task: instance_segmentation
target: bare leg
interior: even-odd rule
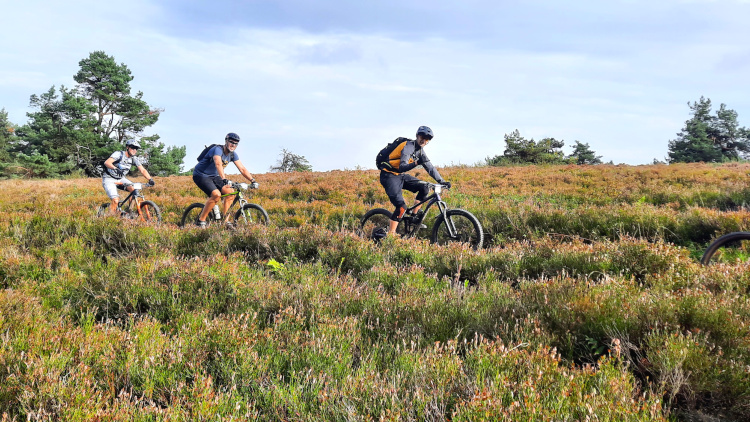
[[[388,232],[389,235],[394,235],[396,232],[397,227],[399,223],[400,222],[396,221],[390,220],[390,224]]]
[[[114,216],[118,216],[118,212],[117,208],[119,203],[119,197],[114,197],[116,198],[111,198],[110,211],[110,213]]]
[[[223,213],[225,217],[225,222],[230,222],[230,216],[228,212],[229,208],[230,208],[231,204],[235,197],[233,194],[232,196],[228,196],[224,197],[223,202]],[[221,193],[226,194],[234,192],[234,190],[229,186],[224,186]]]
[[[220,190],[216,189],[212,191],[210,196],[206,202],[200,215],[198,219],[200,221],[205,221],[208,215],[212,210],[213,206],[219,202],[221,195]]]

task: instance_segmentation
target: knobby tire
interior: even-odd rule
[[[709,246],[704,253],[700,262],[704,265],[708,265],[716,261],[723,251],[739,246],[742,241],[750,241],[750,232],[734,232],[721,236],[712,243]]]
[[[389,230],[392,212],[388,210],[380,208],[369,210],[361,219],[360,226],[358,233],[361,237],[371,239],[373,232],[376,228],[382,228],[387,231]],[[398,235],[403,237],[405,234],[405,224],[403,221],[398,224],[396,232]]]
[[[467,211],[459,209],[446,210],[446,215],[453,223],[457,232],[457,237],[451,237],[443,215],[439,215],[433,228],[431,242],[441,245],[445,245],[454,242],[466,243],[472,246],[475,250],[481,248],[483,244],[483,232],[482,227],[479,221],[474,215]]]
[[[247,224],[245,225],[257,224],[268,225],[269,219],[267,212],[259,205],[250,203],[245,205],[235,213],[234,218],[236,224]]]

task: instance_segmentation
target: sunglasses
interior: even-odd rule
[[[136,150],[136,151],[140,149],[139,147],[131,146],[128,147],[135,150]]]
[[[230,143],[228,144],[236,145],[240,142],[238,141],[230,141],[232,140],[226,142]]]

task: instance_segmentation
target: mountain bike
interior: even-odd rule
[[[142,193],[142,189],[149,186],[141,183],[132,183],[134,189],[127,197],[118,203],[117,210],[118,214],[122,217],[132,219],[138,219],[148,222],[150,221],[161,222],[161,212],[159,207],[152,201],[146,200]],[[107,215],[110,209],[110,203],[105,203],[100,205],[97,211],[97,216],[100,217]],[[126,187],[122,182],[117,184]]]
[[[732,262],[739,259],[746,261],[750,258],[750,232],[733,232],[720,237],[710,244],[704,253],[701,259],[701,264],[706,265],[717,262]]]
[[[259,185],[255,182],[251,184],[243,183],[238,183],[229,181],[229,185],[236,191],[221,195],[222,198],[235,195],[234,200],[226,212],[230,213],[235,204],[239,204],[239,208],[234,214],[234,220],[235,224],[260,224],[267,225],[269,221],[268,213],[260,205],[248,202],[242,193],[251,189],[257,189]],[[181,219],[180,227],[184,227],[191,224],[196,224],[205,204],[203,203],[192,203],[184,212]],[[206,222],[207,226],[221,223],[223,219],[220,209],[219,204],[216,204],[211,212],[207,215]],[[250,197],[248,192],[248,199]]]
[[[396,233],[403,238],[415,237],[419,230],[426,227],[422,224],[432,205],[437,204],[439,213],[435,219],[430,240],[434,243],[443,245],[454,242],[467,243],[475,249],[481,248],[484,240],[482,227],[478,219],[468,211],[461,209],[449,209],[441,197],[442,191],[449,189],[443,185],[424,182],[428,184],[433,193],[420,202],[407,209],[402,220],[397,227]],[[392,212],[382,208],[376,208],[367,212],[361,220],[359,232],[362,237],[372,237],[373,233],[387,231],[391,220]],[[412,211],[422,204],[427,205],[415,215]]]

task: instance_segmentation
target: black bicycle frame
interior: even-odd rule
[[[134,196],[142,197],[145,201],[145,197],[144,197],[140,194],[140,190],[135,189],[131,192],[129,192],[129,195],[123,200],[118,204],[118,208],[122,209],[123,205],[124,205],[130,201],[134,201]]]
[[[415,227],[418,227],[424,220],[431,206],[437,203],[438,208],[445,221],[450,237],[456,237],[456,229],[452,222],[447,215],[447,205],[441,198],[439,193],[434,192],[423,200],[417,203],[413,206],[407,209],[408,213],[426,203],[427,204],[420,220],[415,222]],[[435,184],[429,184],[434,188]]]
[[[221,195],[221,198],[232,195],[236,195],[233,201],[227,209],[226,213],[228,214],[230,213],[229,211],[233,208],[235,204],[240,203],[240,209],[242,209],[246,203],[248,203],[242,195],[242,191],[238,188],[235,192],[224,194]]]

